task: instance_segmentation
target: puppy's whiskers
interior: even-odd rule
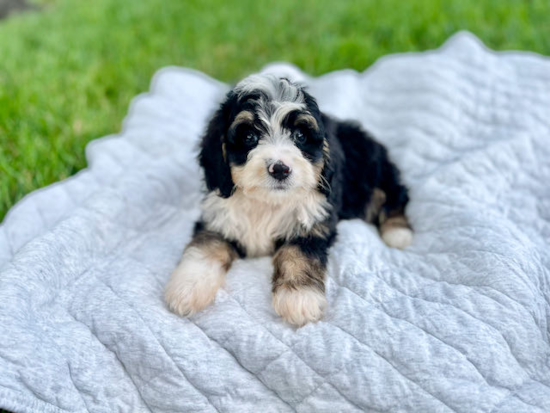
[[[332,191],[331,190],[331,186],[327,179],[322,175],[319,175],[319,184],[321,188],[328,192]]]

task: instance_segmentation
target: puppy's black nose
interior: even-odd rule
[[[291,168],[285,164],[281,161],[277,161],[269,166],[268,169],[269,172],[272,177],[278,180],[283,180],[289,176],[291,172]]]

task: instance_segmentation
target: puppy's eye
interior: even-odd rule
[[[250,146],[251,146],[255,145],[258,141],[258,135],[253,132],[248,132],[245,136],[244,141],[245,145]]]
[[[296,143],[301,144],[305,143],[307,139],[306,135],[304,135],[304,133],[299,130],[297,130],[293,133],[293,137]]]

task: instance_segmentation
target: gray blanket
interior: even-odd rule
[[[529,53],[492,53],[468,33],[461,33],[435,52],[404,54],[384,58],[364,73],[340,71],[312,79],[286,63],[263,69],[307,82],[323,110],[338,117],[357,119],[387,145],[412,192],[408,212],[416,234],[413,245],[404,251],[388,249],[371,226],[356,220],[339,223],[339,239],[331,251],[327,284],[328,309],[322,321],[296,330],[277,317],[270,304],[271,258],[237,260],[213,306],[187,320],[169,313],[163,301],[163,286],[190,237],[202,186],[194,153],[205,122],[228,87],[192,70],[168,68],[157,73],[150,93],[135,99],[121,134],[92,142],[87,149],[88,168],[72,178],[31,194],[11,210],[0,229],[0,407],[24,412],[156,412],[550,412],[550,60]]]

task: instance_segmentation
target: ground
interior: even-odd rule
[[[523,49],[550,55],[550,2],[543,0],[470,0],[443,2],[436,0],[409,2],[400,0],[328,1],[303,0],[280,0],[269,7],[258,1],[229,2],[222,0],[142,0],[122,3],[116,0],[34,0],[35,9],[11,14],[0,23],[0,220],[14,203],[30,191],[67,177],[85,166],[84,147],[89,140],[119,131],[131,97],[147,90],[153,73],[163,66],[172,65],[192,67],[224,81],[234,81],[273,60],[287,60],[315,75],[347,67],[362,71],[384,54],[437,48],[452,34],[461,29],[470,30],[491,47],[497,49]],[[0,0],[4,3],[22,3],[12,0]]]

